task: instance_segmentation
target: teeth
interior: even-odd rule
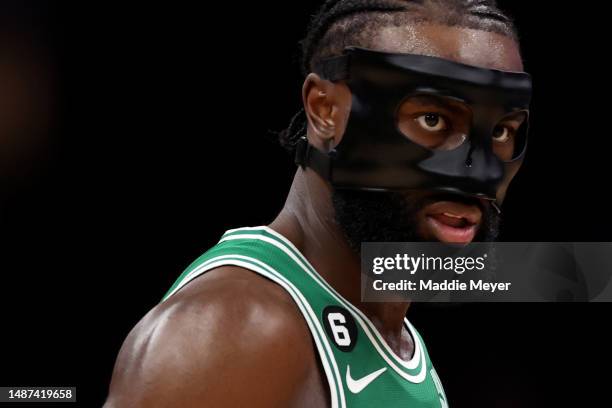
[[[464,217],[458,216],[456,215],[451,213],[445,212],[442,214],[449,217],[460,219]]]

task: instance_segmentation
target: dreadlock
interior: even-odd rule
[[[311,19],[305,38],[299,42],[300,48],[300,69],[304,77],[312,70],[313,64],[324,58],[340,55],[345,47],[350,45],[371,48],[375,32],[382,27],[397,27],[412,23],[428,22],[451,26],[457,26],[495,32],[517,40],[517,33],[511,18],[498,9],[496,0],[326,0]],[[307,120],[303,107],[292,117],[288,128],[278,133],[280,144],[290,152],[294,151],[296,144],[300,137],[306,134]]]

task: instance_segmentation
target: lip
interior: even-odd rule
[[[443,223],[431,216],[427,216],[426,221],[433,234],[440,242],[453,243],[463,243],[467,244],[473,240],[479,227],[473,224],[463,227],[454,227]]]
[[[467,244],[473,240],[480,226],[482,218],[482,212],[478,206],[474,205],[467,205],[462,203],[451,201],[438,201],[424,208],[426,230],[439,241],[450,243],[462,243]],[[457,220],[456,224],[451,221]]]

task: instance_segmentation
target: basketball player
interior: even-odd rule
[[[303,45],[303,106],[280,139],[295,155],[298,167],[285,206],[269,225],[229,229],[215,245],[187,268],[162,301],[135,326],[123,345],[114,372],[106,407],[448,407],[448,402],[421,336],[406,318],[409,303],[365,303],[360,300],[360,243],[371,241],[409,241],[424,240],[463,243],[494,240],[498,231],[499,206],[524,154],[530,79],[523,71],[517,36],[510,20],[489,0],[343,0],[326,2],[314,17]]]

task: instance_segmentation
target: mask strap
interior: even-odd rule
[[[313,71],[323,78],[333,82],[341,80],[347,80],[349,77],[349,56],[347,54],[338,56],[326,58],[315,63]]]
[[[336,150],[333,150],[326,154],[322,152],[310,144],[305,136],[301,136],[296,145],[295,164],[300,166],[304,170],[307,166],[315,171],[325,180],[331,180],[331,161],[336,155]]]

